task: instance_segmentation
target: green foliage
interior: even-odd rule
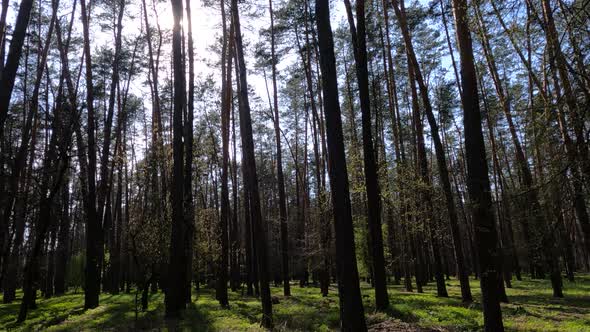
[[[135,294],[101,295],[101,306],[91,310],[83,311],[83,294],[68,294],[63,296],[38,300],[39,308],[31,311],[28,320],[22,325],[14,324],[23,292],[17,292],[18,300],[12,304],[0,304],[0,330],[22,331],[39,330],[57,331],[136,330],[225,331],[262,331],[258,324],[262,313],[258,298],[243,296],[239,293],[230,293],[230,309],[221,308],[216,300],[213,289],[202,289],[199,296],[193,295],[193,302],[184,313],[184,319],[180,321],[164,321],[164,296],[160,293],[150,295],[149,309],[145,312],[135,312]],[[566,298],[554,299],[551,295],[551,288],[548,280],[525,280],[521,282],[513,282],[515,288],[507,289],[510,304],[502,304],[504,321],[507,331],[590,331],[590,276],[582,275],[573,283],[565,282]],[[362,284],[363,300],[369,326],[394,319],[428,328],[447,329],[454,331],[480,331],[483,327],[483,319],[479,300],[467,306],[461,302],[459,285],[456,280],[447,281],[450,298],[436,298],[435,284],[426,285],[422,294],[404,292],[401,286],[390,286],[391,308],[385,313],[374,313],[373,290],[366,284]],[[292,287],[293,297],[282,297],[282,287],[273,287],[272,292],[281,302],[273,306],[276,331],[333,331],[338,328],[339,320],[338,299],[335,285],[331,285],[328,297],[322,297],[318,288],[308,288]],[[480,299],[478,281],[471,280],[475,299]]]
[[[73,287],[75,293],[84,283],[85,254],[84,252],[79,252],[71,257],[70,262],[67,267],[66,276],[66,284],[69,287]]]

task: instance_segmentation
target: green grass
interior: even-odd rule
[[[213,289],[203,289],[198,296],[194,295],[193,302],[184,313],[184,319],[179,321],[168,321],[164,319],[164,297],[162,293],[150,294],[149,311],[135,313],[135,294],[101,295],[99,308],[83,311],[83,293],[70,293],[64,296],[38,300],[38,309],[30,311],[26,323],[15,324],[22,293],[17,293],[17,301],[12,304],[0,304],[0,330],[19,331],[84,331],[175,330],[194,331],[260,331],[259,322],[262,312],[257,299],[230,292],[230,309],[220,307],[215,299]],[[511,303],[502,305],[505,328],[509,331],[590,331],[590,275],[579,275],[575,283],[564,282],[565,299],[552,299],[549,280],[535,280],[513,281],[513,289],[506,289]],[[473,279],[471,284],[475,302],[466,306],[461,303],[458,281],[451,280],[446,282],[450,298],[436,298],[434,282],[426,286],[422,294],[404,292],[401,286],[390,285],[391,309],[385,313],[374,313],[373,292],[367,284],[362,285],[363,297],[368,324],[374,324],[394,318],[426,328],[446,328],[452,331],[478,331],[482,329],[483,319],[481,311],[479,283]],[[335,287],[331,287],[329,297],[322,298],[318,288],[313,287],[303,288],[293,285],[292,290],[293,296],[286,298],[282,296],[282,288],[272,288],[272,292],[281,302],[273,306],[275,326],[279,331],[325,331],[338,329],[338,300]]]

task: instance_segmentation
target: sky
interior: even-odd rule
[[[221,34],[221,14],[219,8],[207,7],[201,0],[191,0],[191,5],[195,61],[194,65],[197,78],[204,78],[210,75],[219,85],[220,68],[211,64],[218,61],[218,55],[213,53],[210,48]],[[257,0],[255,4],[258,17],[254,18],[246,14],[249,10],[247,5],[240,3],[240,13],[242,29],[246,45],[252,46],[260,40],[259,31],[270,26],[270,21],[268,9],[268,0]],[[142,28],[143,15],[141,11],[141,0],[133,0],[128,3],[123,25],[123,36],[128,37],[137,36]],[[162,28],[172,30],[173,20],[170,1],[162,1],[156,4],[155,12],[152,6],[153,0],[146,0],[150,24],[154,26],[157,18]],[[112,47],[114,42],[111,30],[102,31],[98,20],[103,20],[99,15],[103,9],[99,7],[94,7],[91,17],[91,35],[93,48],[104,46]],[[253,88],[255,93],[263,101],[267,102],[267,87],[263,75],[252,71],[254,63],[251,47],[245,51],[248,71],[248,82]],[[148,86],[145,84],[146,80],[147,69],[134,79],[131,86],[131,92],[143,97],[145,109],[149,110],[151,106],[151,100]],[[331,21],[333,29],[346,22],[344,4],[342,0],[336,0],[332,2],[331,15]],[[72,7],[62,0],[59,15],[64,21],[69,19]],[[279,72],[290,65],[295,61],[299,61],[297,55],[283,58],[277,66]],[[160,78],[170,72],[168,62],[165,55],[160,64]],[[13,6],[9,14],[8,22],[14,23],[16,16],[16,5],[19,0],[13,0]],[[76,29],[82,29],[79,21],[80,4],[76,9]],[[163,53],[168,55],[171,51],[169,43],[162,48]],[[79,58],[83,49],[77,49],[78,54],[70,54],[70,58]],[[273,5],[274,9],[281,7],[282,1],[274,0]],[[147,147],[147,138],[141,137],[141,145]],[[279,81],[279,92],[281,91],[281,82]],[[229,12],[229,0],[226,6]],[[90,5],[94,2],[87,0]],[[423,4],[427,0],[420,0]],[[272,92],[270,86],[268,90]]]
[[[201,0],[191,0],[191,5],[195,61],[194,65],[197,76],[205,77],[211,74],[215,80],[220,74],[220,69],[213,66],[209,63],[219,57],[209,50],[221,33],[221,14],[219,9],[208,7]],[[270,26],[270,20],[268,10],[268,1],[258,0],[255,4],[261,16],[253,19],[244,14],[245,5],[240,4],[242,30],[245,41],[252,45],[259,41],[259,30]],[[123,36],[139,35],[142,23],[141,0],[132,0],[126,7],[126,14],[123,25]],[[170,1],[162,1],[156,4],[156,13],[153,9],[151,0],[146,0],[149,12],[150,24],[155,25],[156,19],[156,14],[162,28],[171,29],[173,24]],[[94,48],[106,45],[110,46],[114,43],[111,31],[100,31],[97,14],[103,9],[94,9],[91,15],[91,22],[92,28],[91,35],[92,43]],[[260,74],[249,71],[248,81],[258,96],[266,101],[267,95],[264,77]],[[342,22],[346,22],[344,5],[342,0],[331,1],[332,6],[331,15],[332,28],[336,29]],[[59,15],[63,21],[69,20],[72,6],[66,4],[65,0],[61,0]],[[13,0],[9,10],[7,22],[14,26],[19,0]],[[140,77],[132,85],[132,90],[142,91],[142,94],[149,93],[147,86],[142,86],[141,82],[145,81],[145,77]],[[279,72],[297,60],[295,56],[283,59],[277,66]],[[248,56],[252,50],[248,49],[246,55],[247,66],[250,71],[253,67],[253,56]],[[280,7],[282,1],[274,0],[273,5],[275,9]],[[80,5],[78,4],[76,10],[76,19],[79,20]],[[81,25],[79,21],[73,26],[81,30]],[[171,49],[163,49],[163,53],[170,53]],[[162,62],[161,68],[165,68],[169,64]],[[94,1],[87,0],[90,7]],[[79,49],[80,54],[70,56],[80,56],[83,50]],[[227,6],[229,12],[229,0]]]
[[[191,6],[195,60],[195,73],[197,77],[205,78],[210,74],[219,86],[220,84],[219,78],[221,69],[210,64],[216,62],[219,56],[210,50],[211,45],[214,45],[221,34],[221,14],[219,8],[206,7],[202,1],[191,0]],[[246,45],[252,46],[260,40],[259,31],[270,26],[270,19],[267,1],[257,1],[256,6],[259,17],[253,18],[247,15],[248,7],[240,5],[240,17],[242,31]],[[254,60],[251,47],[245,50],[248,73],[248,82],[258,97],[265,102],[268,100],[266,83],[262,73],[253,72]],[[139,6],[142,2],[136,0],[137,4],[128,7],[127,12],[131,13],[136,18],[127,20],[124,24],[124,34],[131,33],[138,34],[141,28],[139,19],[141,14]],[[162,28],[171,30],[173,25],[173,19],[170,1],[165,1],[157,4],[158,19]],[[143,85],[146,73],[142,73],[142,77],[137,78],[132,87],[137,93],[145,96],[144,105],[146,109],[151,109],[151,101],[149,97],[149,88]],[[333,29],[337,27],[339,23],[345,21],[343,1],[334,1],[332,13],[332,21]],[[112,33],[103,33],[96,29],[93,34],[97,37],[94,41],[95,45],[112,44]],[[295,56],[284,58],[277,66],[277,72],[282,70],[299,59]],[[149,8],[151,0],[147,0],[150,14],[150,24],[155,25],[156,19],[154,11]],[[141,143],[144,147],[149,143],[142,137]],[[272,8],[278,8],[281,4],[275,1]],[[162,61],[161,69],[170,65]],[[272,92],[271,82],[269,81],[268,91]],[[163,53],[170,53],[170,49],[163,49]],[[277,89],[281,92],[281,81]],[[226,8],[229,12],[229,0]],[[268,121],[267,125],[271,127],[272,123]],[[184,21],[182,27],[187,28]],[[164,75],[163,71],[160,76]]]
[[[209,51],[209,47],[215,43],[215,38],[221,34],[221,14],[219,8],[215,9],[204,7],[203,2],[196,0],[191,0],[191,5],[193,32],[193,37],[195,48],[195,73],[201,73],[204,77],[208,74],[219,74],[220,69],[211,67],[203,58],[211,59],[218,56]],[[259,41],[259,30],[270,27],[270,18],[268,10],[268,1],[257,1],[256,4],[263,16],[253,19],[249,18],[244,12],[240,12],[241,26],[244,37],[252,46]],[[248,83],[252,86],[259,97],[266,101],[266,89],[264,77],[260,74],[249,72],[248,79]],[[173,18],[171,14],[171,4],[167,1],[157,6],[162,10],[159,16],[162,26],[171,29],[173,24]],[[333,9],[331,13],[333,30],[337,27],[339,23],[345,19],[343,1],[333,1]],[[280,62],[277,66],[278,72],[289,65],[297,58],[291,57]],[[253,67],[253,58],[246,53],[247,66],[250,71]],[[272,5],[275,10],[281,5],[275,0]],[[244,6],[239,5],[242,11]],[[246,50],[247,53],[252,50]]]

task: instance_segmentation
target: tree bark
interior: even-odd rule
[[[101,262],[103,255],[103,233],[100,216],[97,215],[96,200],[96,166],[97,162],[96,158],[95,125],[94,96],[92,66],[89,31],[89,11],[86,5],[86,0],[80,0],[82,14],[81,17],[83,25],[84,50],[86,73],[86,104],[88,116],[87,125],[87,134],[88,138],[87,145],[88,162],[86,171],[87,175],[87,202],[86,221],[87,225],[86,232],[86,248],[85,293],[85,298],[84,307],[87,309],[98,307],[99,303],[99,298],[101,278]]]
[[[244,57],[239,13],[237,0],[231,0],[231,6],[232,16],[235,32],[235,48],[238,61],[239,73],[240,123],[240,128],[242,143],[243,162],[246,170],[245,185],[248,187],[252,220],[252,233],[257,236],[255,244],[262,306],[263,312],[261,325],[266,328],[272,328],[273,324],[272,313],[272,306],[270,290],[268,278],[268,266],[267,237],[261,212],[260,199],[252,130],[252,124],[250,108],[248,97],[248,87],[245,61]]]
[[[367,199],[369,231],[370,237],[376,308],[378,310],[386,310],[389,306],[389,301],[386,281],[385,264],[381,223],[381,201],[372,131],[369,87],[368,78],[365,21],[365,1],[356,1],[356,8],[357,23],[355,27],[353,18],[349,15],[349,22],[353,43],[361,109],[362,121],[363,153],[365,182]],[[350,7],[349,1],[345,0],[345,6]],[[350,13],[351,9],[346,11]]]
[[[4,126],[8,113],[8,109],[14,86],[17,71],[23,47],[30,16],[33,5],[33,0],[23,0],[20,4],[13,33],[8,55],[5,64],[3,62],[3,70],[0,77],[0,138],[4,139]],[[8,1],[6,1],[6,6],[8,5]],[[0,62],[4,61],[3,57]]]
[[[271,56],[272,70],[273,92],[274,120],[275,142],[276,140],[277,175],[279,199],[280,232],[281,242],[281,258],[282,268],[283,290],[284,296],[290,296],[289,251],[288,229],[287,220],[287,213],[286,202],[285,185],[282,162],[282,152],[280,134],[280,128],[278,102],[278,94],[276,74],[276,66],[277,60],[275,52],[275,39],[274,16],[272,4],[273,0],[269,0],[269,11],[271,23]]]
[[[463,95],[462,100],[464,115],[465,142],[467,165],[467,182],[469,195],[472,207],[472,217],[475,224],[475,235],[477,243],[480,268],[481,284],[485,331],[498,332],[504,331],[500,306],[497,292],[498,278],[498,244],[495,226],[488,169],[481,120],[478,91],[471,36],[468,24],[467,4],[465,0],[452,0],[458,46],[461,63],[461,80]]]
[[[188,29],[188,57],[189,67],[188,94],[188,102],[185,127],[184,140],[186,152],[184,173],[184,214],[186,231],[185,238],[186,263],[185,268],[186,272],[185,289],[185,303],[191,303],[191,284],[193,272],[193,254],[195,227],[195,207],[193,197],[193,154],[194,136],[193,132],[194,110],[195,79],[194,66],[194,52],[193,39],[192,18],[190,0],[186,0],[186,6]]]
[[[173,33],[172,37],[174,86],[173,111],[172,127],[173,131],[173,170],[171,191],[172,211],[172,227],[169,252],[169,266],[166,280],[167,284],[165,297],[166,317],[171,318],[179,318],[182,311],[186,306],[186,266],[187,262],[186,251],[186,221],[184,217],[184,182],[183,165],[184,161],[183,142],[183,115],[186,104],[184,68],[181,29],[180,23],[183,19],[182,0],[171,0],[174,19]]]
[[[341,331],[367,331],[364,314],[364,310],[360,290],[356,259],[350,259],[356,257],[349,191],[348,178],[344,148],[342,125],[338,95],[336,64],[334,53],[334,45],[330,21],[329,0],[317,0],[315,5],[319,47],[320,51],[320,67],[322,75],[322,85],[324,108],[326,123],[330,181],[334,219],[336,250],[336,262],[339,287]]]
[[[70,253],[70,231],[71,223],[69,210],[71,201],[67,184],[62,188],[61,197],[59,233],[58,234],[58,245],[56,251],[55,282],[54,280],[55,288],[55,295],[63,295],[66,291],[66,285],[65,281],[66,275],[66,270]],[[65,182],[67,183],[67,173]]]
[[[558,115],[559,122],[570,163],[570,170],[573,175],[572,183],[574,188],[574,199],[573,197],[574,208],[583,232],[586,246],[586,251],[590,252],[590,218],[586,206],[583,187],[579,180],[581,178],[578,169],[577,160],[586,180],[590,179],[590,163],[588,153],[588,148],[585,141],[584,132],[584,119],[580,114],[578,107],[578,103],[574,94],[568,74],[565,58],[561,49],[553,17],[550,1],[544,0],[542,2],[543,12],[546,26],[545,28],[546,38],[552,65],[559,75],[562,85],[566,103],[569,112],[576,139],[575,144],[567,133],[568,129],[563,111],[558,105],[560,111]],[[557,85],[558,81],[553,83]]]
[[[403,0],[392,0],[393,6],[399,21],[407,51],[409,64],[414,70],[415,76],[419,87],[425,113],[431,129],[431,134],[434,145],[440,179],[445,197],[446,207],[448,214],[455,252],[455,256],[461,289],[462,298],[463,302],[471,302],[472,298],[467,271],[464,266],[464,262],[463,251],[457,213],[450,182],[448,169],[445,152],[440,137],[438,125],[434,116],[427,87],[424,80],[413,46],[407,22]]]
[[[232,44],[233,32],[228,33],[226,19],[225,2],[221,0],[221,6],[223,37],[223,42],[221,58],[222,75],[221,108],[222,159],[221,182],[221,214],[220,218],[221,230],[220,238],[221,246],[221,250],[220,265],[217,272],[217,278],[216,297],[222,307],[229,306],[227,290],[227,278],[229,245],[228,241],[229,205],[228,171],[229,165],[229,120],[231,108],[231,70],[233,49]]]

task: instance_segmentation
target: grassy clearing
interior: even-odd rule
[[[193,302],[186,311],[182,321],[167,321],[163,319],[164,306],[162,293],[151,294],[149,311],[135,314],[135,294],[101,295],[101,306],[92,310],[83,311],[83,293],[71,294],[38,301],[38,309],[30,311],[27,322],[19,325],[14,323],[18,311],[19,301],[12,304],[0,304],[0,330],[21,331],[41,330],[54,331],[118,331],[141,330],[228,331],[261,331],[258,323],[262,312],[257,299],[243,296],[239,293],[230,293],[230,309],[221,309],[215,299],[213,290],[206,289],[193,298]],[[511,303],[502,305],[505,325],[508,331],[590,331],[590,275],[578,276],[575,283],[565,282],[565,299],[552,299],[549,280],[535,280],[513,281],[513,288],[507,290]],[[421,294],[404,292],[400,286],[390,286],[391,310],[386,313],[375,313],[373,307],[373,294],[368,285],[363,285],[363,298],[367,315],[367,320],[370,325],[394,318],[423,327],[444,328],[454,331],[481,331],[483,320],[479,300],[467,306],[461,303],[459,286],[455,280],[447,281],[450,298],[437,298],[434,294],[434,282],[425,287],[425,293]],[[277,331],[324,331],[335,330],[338,326],[338,300],[335,287],[331,288],[329,297],[322,299],[318,288],[301,288],[293,286],[293,297],[284,298],[280,287],[272,288],[272,292],[281,302],[273,307]],[[472,284],[474,298],[479,299],[479,283],[473,279]]]
[[[510,303],[502,305],[504,324],[508,331],[590,331],[590,275],[580,275],[574,284],[564,280],[565,298],[559,299],[553,298],[549,280],[533,280],[513,281],[513,288],[507,290]],[[425,288],[425,293],[421,294],[403,292],[401,286],[393,286],[395,291],[392,295],[394,315],[401,316],[402,320],[413,321],[422,326],[443,326],[456,331],[477,331],[482,329],[483,321],[481,310],[479,282],[475,280],[470,281],[475,302],[469,305],[462,305],[460,297],[460,290],[457,280],[446,281],[450,298],[439,298],[435,296],[435,286],[433,282]]]

